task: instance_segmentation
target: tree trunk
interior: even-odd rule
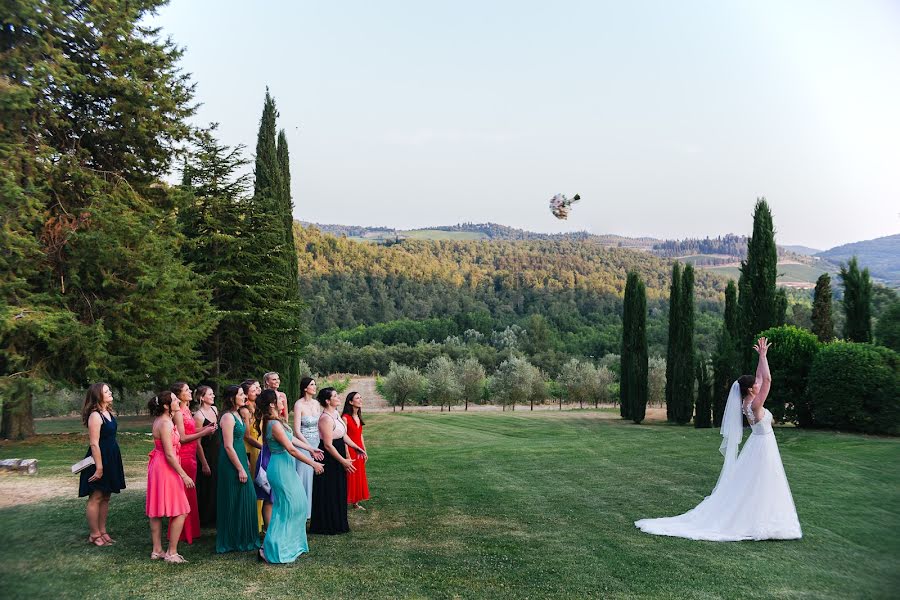
[[[35,435],[34,422],[32,411],[32,392],[25,386],[13,386],[11,391],[13,391],[12,398],[8,395],[3,403],[2,412],[2,424],[0,424],[0,439],[21,440]]]
[[[599,407],[599,401],[596,397],[595,399],[595,409],[598,409]]]
[[[534,405],[534,403],[533,398],[530,402],[530,410],[533,411]]]
[[[580,410],[581,409],[583,409],[583,399],[579,399]]]
[[[465,402],[465,406],[464,410],[467,411],[468,407],[468,399],[466,399]]]
[[[559,409],[561,412],[562,408],[562,398],[559,398]]]

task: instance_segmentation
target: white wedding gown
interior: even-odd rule
[[[713,492],[692,510],[679,516],[635,521],[635,525],[646,533],[687,538],[696,540],[729,541],[777,539],[798,539],[802,537],[800,525],[772,427],[772,415],[766,408],[760,422],[753,423],[752,411],[747,411],[752,428],[752,432],[731,469],[724,469]]]

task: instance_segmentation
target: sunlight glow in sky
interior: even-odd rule
[[[266,86],[274,94],[290,144],[295,216],[306,221],[403,228],[490,221],[537,231],[574,231],[668,238],[750,232],[754,198],[765,195],[773,207],[779,242],[821,248],[900,232],[900,2],[889,0],[707,0],[427,2],[384,0],[327,2],[174,0],[151,21],[187,50],[182,64],[197,82],[198,124],[220,122],[219,139],[230,145],[245,144],[251,158]],[[584,197],[568,221],[556,221],[546,204],[556,192]]]

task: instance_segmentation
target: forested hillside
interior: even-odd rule
[[[420,367],[440,352],[458,356],[474,355],[488,367],[494,367],[514,348],[554,375],[569,356],[601,356],[618,352],[620,343],[622,299],[627,270],[635,269],[646,282],[650,316],[648,327],[651,354],[664,355],[669,268],[669,263],[646,252],[606,247],[592,240],[476,241],[434,241],[409,239],[387,244],[362,244],[296,224],[302,294],[309,308],[308,320],[312,344],[305,354],[312,368],[321,372],[386,370],[391,360]],[[698,345],[701,352],[711,351],[720,320],[722,295],[726,279],[699,271],[697,285],[698,313]]]
[[[900,286],[900,234],[848,244],[836,247],[815,255],[835,263],[846,263],[851,257],[856,256],[862,266],[867,267],[875,278],[883,281],[891,287]]]

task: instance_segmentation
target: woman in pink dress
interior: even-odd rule
[[[180,447],[178,431],[172,420],[171,415],[180,410],[178,398],[168,390],[152,398],[148,403],[148,409],[151,416],[155,417],[152,428],[154,447],[149,456],[146,498],[146,513],[150,520],[150,526],[153,549],[150,556],[151,560],[161,559],[171,563],[182,563],[187,562],[178,552],[177,546],[186,517],[190,510],[186,490],[194,487],[194,483],[181,466],[178,456]],[[162,517],[168,517],[170,521],[170,529],[167,552],[163,552],[162,543]]]
[[[193,393],[187,383],[177,382],[171,386],[170,391],[179,399],[180,409],[172,413],[172,419],[179,434],[180,442],[179,460],[182,468],[196,485],[198,466],[197,458],[198,450],[198,439],[212,434],[217,430],[214,424],[197,430],[194,420],[189,408]],[[200,537],[200,519],[199,515],[196,486],[186,489],[190,510],[181,533],[180,540],[191,544],[195,538]],[[172,535],[170,522],[169,535]]]

